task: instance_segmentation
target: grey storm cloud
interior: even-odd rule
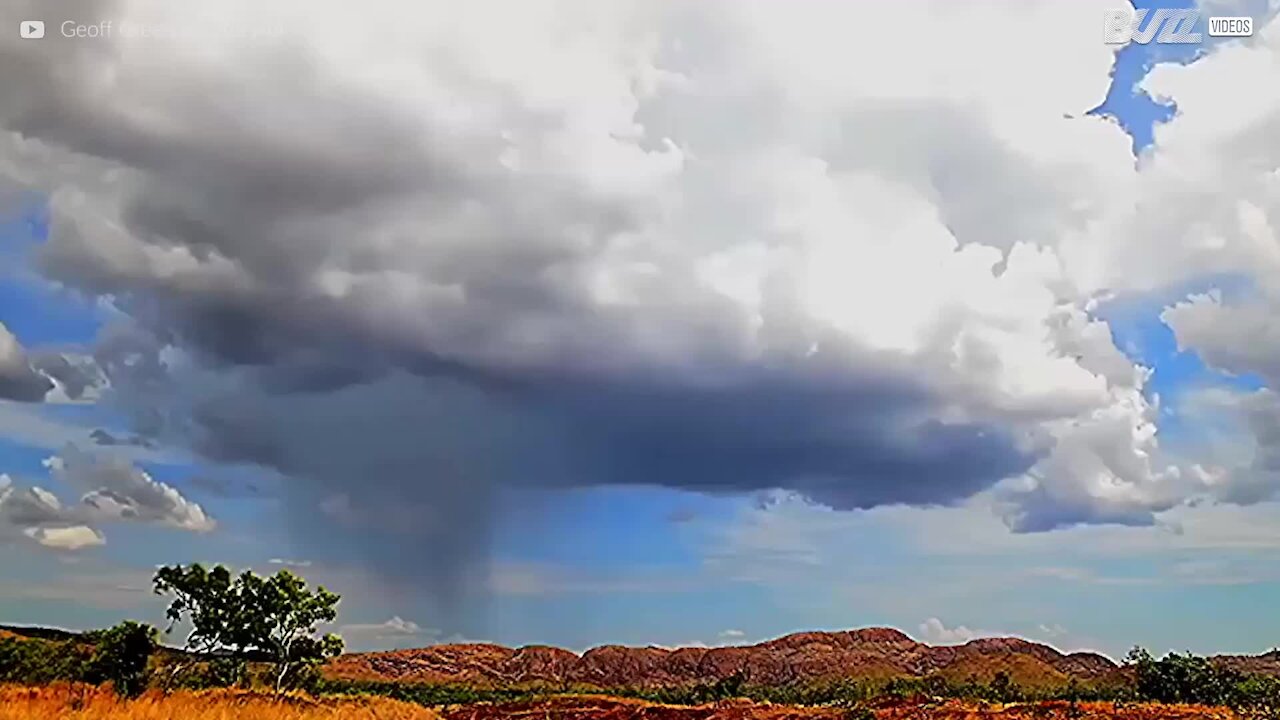
[[[427,2],[407,17],[414,41],[355,47],[359,34],[326,35],[325,11],[292,16],[291,36],[278,43],[81,43],[0,41],[0,128],[0,178],[48,194],[52,230],[33,260],[50,279],[110,300],[126,319],[105,334],[92,354],[113,402],[134,413],[140,436],[187,445],[212,461],[258,464],[284,474],[290,527],[308,543],[359,556],[387,573],[419,575],[445,606],[467,607],[507,490],[643,484],[731,495],[784,487],[838,509],[957,503],[1027,470],[1051,453],[1064,422],[1102,407],[1141,405],[1140,389],[1100,322],[1056,322],[1074,299],[1051,251],[1017,245],[1021,236],[1052,244],[1054,228],[1076,226],[1098,190],[1071,153],[1045,160],[1052,139],[1016,150],[1022,139],[954,97],[886,98],[874,86],[819,106],[790,81],[811,76],[800,66],[761,67],[748,15],[722,27],[700,11],[605,5],[609,29],[596,43],[558,44],[531,30],[514,56],[482,18]],[[1064,110],[1085,110],[1093,89],[1075,82],[1067,108],[1016,100],[1061,123]],[[109,10],[162,22],[166,4],[122,3]],[[979,92],[1062,85],[1034,78],[969,87]],[[695,40],[655,44],[630,21]],[[1110,521],[1109,508],[1084,504],[1079,519]],[[886,147],[916,153],[890,174]],[[1110,54],[1090,53],[1103,91]],[[991,213],[1016,188],[1017,211]],[[1084,118],[1088,132],[1118,133],[1100,120]],[[960,84],[982,74],[961,68],[950,77]],[[1116,459],[1117,473],[1148,469]],[[47,372],[71,378],[74,368],[50,365]],[[1038,501],[1020,510],[1053,517]],[[1076,73],[1072,63],[1038,70]],[[1023,529],[1054,526],[1030,517]],[[977,97],[995,108],[1010,98]],[[981,170],[990,155],[1002,171]]]
[[[101,390],[105,381],[93,358],[48,352],[36,354],[31,361],[34,368],[43,375],[57,384],[69,399],[75,401],[87,399],[91,394]]]
[[[40,402],[54,386],[52,382],[33,368],[27,354],[16,337],[0,322],[0,399],[28,402]]]
[[[155,442],[149,438],[139,435],[118,436],[102,428],[97,428],[90,433],[90,438],[96,445],[112,447],[123,446],[149,448],[155,448]]]

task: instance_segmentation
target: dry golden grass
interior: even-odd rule
[[[442,720],[442,716],[429,709],[384,698],[310,698],[224,690],[196,692],[150,693],[136,700],[120,700],[108,689],[65,684],[41,687],[0,686],[0,720]],[[845,714],[834,708],[798,708],[739,700],[694,707],[666,705],[601,696],[569,696],[507,703],[444,707],[443,720],[820,720],[840,720]],[[1119,707],[1106,703],[1081,703],[1073,713],[1065,702],[983,706],[954,700],[940,705],[904,705],[876,709],[876,720],[1138,720],[1239,720],[1230,710],[1192,706],[1142,705]]]
[[[163,694],[150,692],[135,700],[118,699],[109,689],[62,684],[42,687],[0,686],[0,720],[438,720],[438,715],[426,708],[384,698],[333,698],[315,699],[292,695],[277,697],[266,694],[224,690]]]

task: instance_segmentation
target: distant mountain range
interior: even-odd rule
[[[1045,645],[1015,638],[976,639],[961,645],[933,646],[913,640],[902,632],[887,628],[869,628],[840,632],[803,632],[748,646],[679,648],[600,646],[579,654],[555,647],[529,646],[515,649],[492,644],[451,644],[405,650],[347,654],[328,664],[325,675],[336,678],[434,683],[463,683],[486,686],[530,684],[580,684],[600,687],[657,686],[712,682],[737,676],[752,684],[777,685],[861,678],[922,677],[936,674],[958,682],[970,678],[989,682],[999,671],[1006,671],[1015,682],[1032,687],[1066,683],[1073,677],[1083,681],[1102,681],[1120,671],[1116,663],[1102,655],[1084,652],[1066,654]]]

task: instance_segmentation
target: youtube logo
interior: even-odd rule
[[[42,39],[45,35],[45,22],[38,20],[26,20],[19,23],[19,34],[21,39]]]

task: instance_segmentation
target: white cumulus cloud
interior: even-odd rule
[[[89,517],[106,520],[122,520],[165,525],[181,529],[202,532],[213,530],[217,525],[199,504],[187,499],[174,487],[155,480],[146,472],[123,460],[105,455],[95,455],[69,445],[59,454],[43,461],[53,480],[67,487],[82,491],[81,504]]]
[[[939,619],[931,616],[917,627],[922,641],[933,644],[961,644],[982,636],[982,634],[963,625],[948,627]]]

